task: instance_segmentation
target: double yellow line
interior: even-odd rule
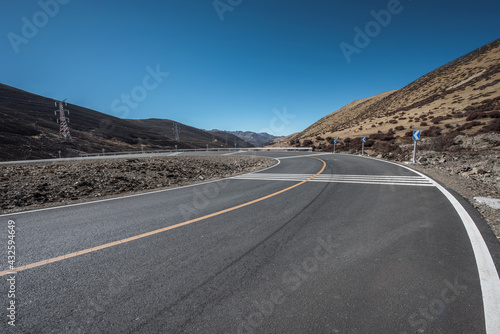
[[[56,257],[30,264],[14,268],[14,269],[2,271],[0,273],[0,277],[29,269],[42,266],[89,253],[119,245],[174,229],[191,224],[232,211],[260,202],[295,188],[313,179],[322,173],[326,167],[326,162],[321,159],[313,157],[309,157],[320,161],[324,164],[319,172],[309,178],[294,185],[266,196],[254,200],[226,209],[191,220],[138,235],[113,242],[94,247],[79,251]]]

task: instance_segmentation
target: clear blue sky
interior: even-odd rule
[[[56,99],[68,98],[69,102],[120,117],[131,118],[166,118],[200,128],[211,129],[260,131],[266,129],[278,135],[301,131],[322,117],[355,100],[402,87],[439,66],[500,37],[500,2],[496,0],[457,1],[403,0],[398,5],[396,0],[341,0],[220,0],[214,4],[214,0],[136,0],[50,0],[24,1],[2,1],[0,16],[1,43],[0,48],[1,83]],[[355,44],[355,26],[365,31],[368,23],[370,43],[360,37]],[[342,42],[358,49],[346,59],[340,46]],[[370,11],[390,13],[390,20],[382,14],[377,25]]]

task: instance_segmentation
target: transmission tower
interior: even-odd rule
[[[180,140],[180,135],[179,137],[180,132],[178,123],[173,123],[173,131],[174,133],[175,141],[179,142]]]
[[[59,117],[57,121],[60,125],[60,134],[66,139],[71,137],[69,129],[67,123],[69,123],[69,118],[65,115],[66,113],[69,117],[69,110],[63,108],[63,102],[67,107],[66,99],[62,101],[57,101],[55,102],[55,106],[59,106],[59,110],[55,110],[55,116],[59,111]]]

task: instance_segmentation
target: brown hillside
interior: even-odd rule
[[[212,147],[221,147],[212,141],[213,135],[206,131],[185,125],[179,124],[180,135],[179,142],[176,141],[173,129],[174,121],[162,119],[133,120],[114,117],[97,111],[70,104],[66,107],[69,111],[71,139],[65,141],[59,133],[59,126],[56,121],[54,100],[11,87],[0,83],[0,160],[6,161],[31,159],[52,158],[58,157],[58,151],[62,150],[61,157],[72,157],[77,156],[81,153],[92,153],[101,152],[103,147],[106,152],[129,151],[141,151],[141,144],[147,150],[172,149],[177,145],[179,149],[204,148],[208,144]],[[239,147],[251,147],[252,145],[228,133],[228,140],[233,144],[236,139]],[[217,136],[214,137],[221,143],[225,137]]]
[[[401,89],[384,93],[362,100],[358,100],[323,118],[299,134],[297,138],[308,143],[310,140],[320,147],[328,144],[323,138],[335,138],[358,137],[389,133],[396,138],[407,137],[412,129],[423,130],[423,136],[431,137],[452,132],[470,133],[494,131],[499,131],[500,89],[500,38],[427,74]]]

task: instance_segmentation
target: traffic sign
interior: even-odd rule
[[[420,140],[421,132],[420,130],[414,130],[413,133],[413,137],[412,137],[414,141]]]
[[[338,143],[337,142],[337,139],[334,139],[334,144]]]
[[[365,143],[367,142],[367,137],[362,137],[362,142]]]

